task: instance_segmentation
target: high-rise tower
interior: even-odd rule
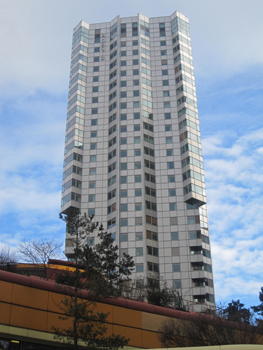
[[[71,62],[62,196],[62,213],[70,207],[76,207],[90,215],[94,214],[96,221],[102,222],[115,239],[120,249],[120,255],[126,252],[133,256],[136,264],[135,278],[150,277],[157,272],[177,289],[182,289],[183,298],[201,303],[214,304],[214,294],[203,165],[189,26],[187,18],[177,11],[170,16],[150,18],[141,15],[124,18],[117,17],[109,23],[89,24],[82,21],[74,28]],[[69,258],[72,254],[72,240],[66,238],[66,253]],[[88,244],[93,244],[97,237],[88,239]]]

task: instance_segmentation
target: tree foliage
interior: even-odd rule
[[[230,321],[247,324],[247,325],[251,324],[253,315],[251,311],[249,309],[245,308],[244,309],[244,304],[240,302],[240,300],[235,301],[233,299],[232,302],[228,304],[228,306],[224,308],[219,308],[218,312],[218,316],[219,315],[225,318]]]
[[[159,338],[164,347],[175,347],[219,345],[236,344],[263,344],[263,334],[261,328],[251,325],[252,315],[249,309],[244,308],[244,305],[238,300],[230,302],[226,308],[221,307],[218,312],[217,316],[213,316],[200,313],[195,313],[190,315],[190,318],[183,320],[178,320],[170,319],[167,321],[163,322],[159,330]]]
[[[259,293],[259,299],[261,303],[257,306],[253,306],[251,307],[255,313],[256,313],[262,318],[256,318],[257,325],[263,329],[263,318],[262,320],[263,314],[263,287],[261,287],[261,291]]]
[[[16,264],[17,259],[14,252],[12,252],[10,248],[4,247],[0,249],[0,270],[4,270],[12,272],[15,270]]]
[[[125,282],[129,280],[134,264],[133,260],[130,256],[125,254],[121,259],[118,255],[118,246],[115,244],[111,234],[106,232],[101,225],[95,223],[86,215],[80,215],[79,210],[69,210],[66,215],[60,214],[60,218],[66,222],[67,228],[67,235],[74,239],[73,258],[75,268],[74,271],[67,271],[58,277],[57,282],[61,284],[58,287],[68,294],[59,306],[64,315],[60,317],[63,320],[72,320],[72,325],[68,328],[61,329],[53,327],[58,338],[66,337],[68,343],[73,341],[75,350],[77,350],[80,342],[84,342],[87,349],[111,349],[121,347],[128,344],[128,339],[117,335],[106,335],[107,329],[106,324],[108,313],[96,312],[96,302],[100,301],[106,298],[118,298],[122,293],[122,289]],[[87,243],[87,237],[93,237],[95,232],[100,242],[90,247]],[[80,299],[81,293],[85,290],[85,299]]]

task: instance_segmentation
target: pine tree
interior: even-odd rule
[[[67,228],[67,235],[73,239],[75,244],[73,256],[74,264],[74,271],[68,271],[58,276],[57,280],[59,287],[63,292],[68,294],[59,306],[64,315],[60,317],[63,320],[72,320],[72,327],[62,329],[53,327],[57,338],[64,339],[66,338],[68,343],[74,343],[74,350],[77,350],[80,342],[85,343],[85,348],[90,349],[95,349],[99,348],[107,350],[118,348],[128,344],[128,340],[124,337],[114,335],[106,336],[107,329],[105,322],[107,321],[108,313],[96,312],[96,302],[100,301],[106,298],[117,298],[121,295],[123,284],[128,281],[134,266],[134,263],[131,256],[125,254],[121,259],[118,255],[118,246],[115,244],[111,234],[104,231],[103,226],[93,222],[93,220],[86,215],[81,215],[79,210],[69,210],[66,215],[60,214],[60,218],[66,222]],[[87,244],[87,238],[92,238],[96,232],[100,242],[92,247]],[[85,289],[85,299],[78,298]]]

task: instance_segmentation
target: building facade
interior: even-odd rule
[[[214,292],[203,165],[191,44],[188,19],[177,11],[170,16],[149,18],[139,14],[133,17],[122,18],[118,16],[109,23],[89,24],[81,21],[74,30],[73,37],[66,132],[61,212],[66,212],[69,207],[76,207],[91,215],[111,233],[119,247],[121,256],[124,252],[134,257],[136,267],[134,279],[149,278],[158,273],[171,285],[180,290],[185,299],[202,304],[214,305]],[[65,250],[68,257],[73,256],[72,240],[67,236]],[[88,244],[96,244],[96,237],[88,237]]]

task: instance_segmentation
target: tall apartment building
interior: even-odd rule
[[[199,303],[214,304],[214,294],[203,165],[190,35],[188,19],[177,11],[170,16],[151,18],[139,14],[133,17],[122,18],[118,16],[109,23],[89,24],[81,21],[74,30],[73,37],[66,132],[61,212],[66,212],[69,207],[76,207],[96,218],[114,237],[119,247],[121,256],[125,251],[134,257],[136,267],[134,278],[151,277],[158,272],[171,285],[181,290],[184,298]],[[66,238],[66,254],[70,259],[73,251],[71,238]],[[87,243],[93,245],[97,237],[89,237]]]

